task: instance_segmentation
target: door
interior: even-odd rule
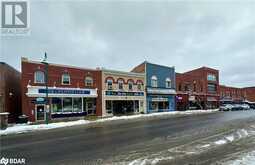
[[[94,115],[95,114],[95,110],[94,103],[93,101],[87,101],[86,106],[86,108],[88,115]]]
[[[36,120],[39,121],[45,120],[45,106],[43,105],[37,105],[36,108]]]

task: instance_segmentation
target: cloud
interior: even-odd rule
[[[178,72],[182,72],[202,66],[209,66],[220,70],[220,80],[223,84],[239,86],[248,86],[255,85],[255,55],[255,3],[251,1],[205,1],[195,1],[164,1],[160,2],[144,1],[114,1],[110,2],[88,1],[31,1],[31,35],[26,37],[1,37],[1,53],[5,61],[18,68],[20,67],[20,57],[25,56],[37,60],[42,58],[44,51],[47,51],[51,62],[68,64],[87,67],[94,67],[101,66],[113,69],[128,70],[145,60],[165,65],[174,66]]]

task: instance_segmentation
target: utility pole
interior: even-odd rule
[[[46,120],[45,121],[47,125],[49,122],[49,117],[50,107],[49,103],[48,90],[48,65],[49,65],[47,61],[47,53],[45,52],[44,58],[42,62],[41,63],[45,65],[45,78],[46,92],[45,91],[46,95],[46,112],[45,110],[46,114],[45,112],[46,118]]]

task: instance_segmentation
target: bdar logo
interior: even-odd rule
[[[2,157],[0,161],[0,165],[1,164],[7,165],[8,163],[8,159],[3,157]]]

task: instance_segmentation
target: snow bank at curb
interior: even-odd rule
[[[116,116],[108,118],[99,119],[95,121],[83,120],[74,121],[62,122],[46,124],[31,125],[27,124],[19,124],[9,127],[5,130],[0,130],[0,135],[15,134],[33,131],[44,130],[53,129],[57,128],[68,127],[78,125],[88,124],[93,123],[97,123],[109,121],[122,120],[130,120],[140,118],[145,118],[158,116],[179,115],[202,114],[200,113],[210,113],[218,111],[218,109],[213,109],[215,110],[200,110],[184,111],[180,111],[164,112],[148,114],[142,114],[127,116]]]

